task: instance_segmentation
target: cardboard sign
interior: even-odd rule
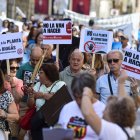
[[[44,21],[43,24],[43,44],[71,44],[72,42],[72,25],[71,21]]]
[[[106,53],[110,51],[112,46],[113,36],[113,32],[110,31],[98,30],[85,29],[87,28],[83,29],[82,29],[81,33],[80,44],[80,49],[82,52],[95,53]]]
[[[22,37],[22,33],[18,33],[20,32],[16,33],[12,33],[4,34],[0,35],[0,60],[8,59],[19,58],[23,57],[23,54],[24,50],[23,52]]]
[[[140,80],[140,53],[138,52],[126,49],[125,51],[124,60],[122,64],[122,69],[125,69],[127,72],[128,76],[133,77]]]

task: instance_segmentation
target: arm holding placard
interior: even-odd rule
[[[36,65],[32,76],[30,81],[30,85],[29,85],[25,87],[24,88],[24,89],[28,95],[28,106],[31,107],[35,104],[35,91],[33,89],[33,83],[36,76],[40,69],[40,67],[41,67],[45,56],[47,52],[47,51],[46,49],[43,55],[40,59],[38,63]]]

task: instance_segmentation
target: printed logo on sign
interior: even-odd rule
[[[20,47],[17,51],[18,54],[22,54],[22,49]]]
[[[71,25],[72,27],[71,22],[68,22],[66,25],[66,32],[69,34],[71,34]]]
[[[84,48],[85,52],[93,53],[95,51],[95,47],[96,47],[95,43],[91,41],[89,41],[84,44]]]

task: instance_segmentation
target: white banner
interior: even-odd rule
[[[139,80],[140,80],[140,53],[139,52],[126,49],[125,51],[124,60],[122,64],[122,69],[125,69],[127,71],[128,75],[128,76],[133,77]]]
[[[7,59],[19,58],[23,57],[23,54],[24,50],[23,52],[22,38],[22,34],[18,32],[19,33],[12,33],[4,34],[0,35],[0,60]]]
[[[80,49],[82,52],[97,53],[106,53],[110,51],[112,46],[113,36],[113,32],[109,31],[101,30],[93,30],[85,28],[86,29],[82,29],[81,33],[80,44]]]
[[[72,42],[72,26],[71,21],[44,21],[43,24],[43,44],[71,44]]]
[[[139,24],[140,20],[140,13],[134,13],[132,14],[122,15],[114,17],[107,18],[103,19],[94,19],[95,23],[95,25],[96,25],[102,29],[110,29],[119,28],[117,27],[121,26],[128,24],[131,24],[132,22],[132,31],[135,38],[136,40],[138,37]],[[65,10],[65,16],[66,18],[70,18],[73,22],[78,22],[79,24],[83,24],[88,27],[88,23],[91,18],[93,19],[94,18],[86,15],[80,14],[79,14],[75,12],[69,10]]]
[[[124,34],[128,36],[129,40],[129,43],[132,44],[132,29],[133,31],[132,23],[128,24],[127,24],[119,26],[113,29],[115,31],[113,32],[120,30],[122,30]]]

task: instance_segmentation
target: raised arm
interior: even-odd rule
[[[139,107],[140,105],[140,96],[139,93],[140,95],[139,91],[140,93],[139,87],[140,85],[138,85],[138,81],[134,78],[130,78],[131,84],[132,95],[134,99],[136,106],[137,107]]]
[[[125,89],[124,83],[126,82],[124,81],[128,79],[128,76],[125,70],[121,70],[120,75],[118,78],[118,96],[122,97],[123,96],[127,96]]]
[[[96,133],[98,135],[100,134],[101,128],[101,120],[98,116],[94,110],[92,106],[92,99],[94,98],[93,95],[93,94],[90,88],[86,87],[85,86],[83,93],[81,104],[81,110],[83,114],[85,119],[87,122],[92,128]]]

